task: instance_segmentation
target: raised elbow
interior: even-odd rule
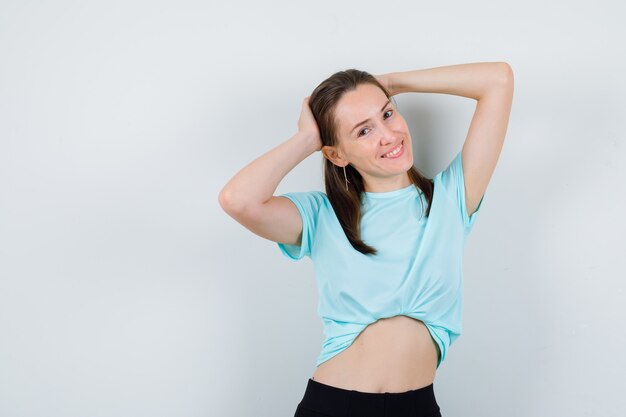
[[[512,67],[506,62],[499,62],[501,77],[502,83],[506,85],[512,85],[514,81],[514,77]]]
[[[220,192],[218,196],[218,201],[221,207],[227,214],[235,213],[242,208],[237,203],[231,190],[227,188],[223,188]]]

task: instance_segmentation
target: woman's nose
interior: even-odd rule
[[[381,144],[385,145],[393,142],[394,140],[394,133],[392,129],[391,129],[387,126],[383,124],[382,124],[379,129],[380,137]]]

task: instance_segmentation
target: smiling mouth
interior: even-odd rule
[[[381,156],[383,158],[393,159],[399,156],[403,153],[404,147],[404,141],[402,140],[400,144],[395,149],[388,153]]]

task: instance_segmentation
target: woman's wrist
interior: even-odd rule
[[[395,85],[394,78],[396,75],[396,73],[387,73],[385,74],[375,75],[375,77],[380,84],[384,87],[391,96],[398,94],[398,92]]]
[[[388,82],[392,89],[392,95],[404,93],[415,92],[422,92],[420,85],[420,75],[424,70],[416,69],[418,70],[395,72],[388,74]]]
[[[309,155],[321,149],[321,141],[317,132],[313,131],[304,131],[298,130],[292,138],[294,140],[299,142]]]

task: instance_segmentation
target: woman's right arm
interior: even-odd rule
[[[273,195],[280,181],[298,164],[312,154],[322,148],[317,125],[309,107],[307,97],[303,102],[298,127],[298,132],[290,138],[248,164],[232,177],[219,193],[219,203],[226,213],[255,234],[275,242],[297,245],[301,244],[302,220],[295,204],[285,197],[277,197]]]

